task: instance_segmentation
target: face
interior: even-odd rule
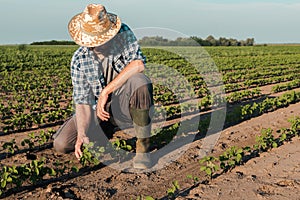
[[[92,51],[93,50],[98,53],[103,54],[101,55],[107,56],[112,49],[109,45],[109,42],[108,42],[104,44],[96,47],[93,47]]]

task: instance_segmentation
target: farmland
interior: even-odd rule
[[[300,127],[300,111],[299,107],[300,95],[300,46],[210,47],[204,48],[196,47],[142,47],[148,62],[145,73],[152,79],[154,86],[155,109],[152,151],[159,161],[161,157],[166,157],[173,152],[177,153],[177,141],[187,137],[182,146],[190,146],[174,161],[147,173],[136,173],[129,171],[122,171],[104,164],[101,159],[106,159],[105,154],[106,147],[95,153],[91,146],[85,147],[85,155],[79,162],[72,153],[65,155],[54,152],[52,148],[52,136],[64,121],[73,114],[72,95],[72,88],[69,63],[76,46],[23,46],[0,46],[0,137],[1,181],[0,192],[4,198],[39,199],[59,199],[59,197],[68,199],[141,199],[147,196],[155,198],[180,198],[189,190],[199,195],[204,187],[216,181],[218,175],[222,177],[253,159],[258,159],[274,149],[284,148],[298,138]],[[134,139],[128,137],[120,130],[111,141],[111,146],[114,150],[114,161],[118,166],[131,156],[126,153],[135,151]],[[204,149],[206,133],[218,136],[206,149],[207,157],[199,156],[199,151]],[[167,152],[159,153],[161,148],[172,146]],[[295,188],[299,188],[299,180],[294,183]],[[245,128],[245,123],[250,123],[250,129]],[[199,191],[191,189],[196,187]]]

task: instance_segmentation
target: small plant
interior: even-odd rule
[[[17,145],[16,146],[16,142],[15,139],[13,139],[9,142],[5,142],[2,146],[2,147],[5,151],[6,149],[8,153],[14,154],[16,150],[17,152],[19,149]]]
[[[91,152],[93,152],[92,148],[94,147],[94,143],[92,142],[91,142],[87,144],[83,144],[82,156],[80,158],[80,162],[83,166],[87,166],[92,164],[94,165],[98,165],[100,162],[96,156],[95,158],[95,155]]]
[[[264,152],[265,151],[269,150],[269,149],[278,147],[278,145],[275,138],[274,137],[272,133],[272,129],[268,128],[269,129],[264,129],[261,131],[261,135],[256,137],[256,145],[254,145],[254,147],[256,150]]]
[[[38,181],[43,179],[43,176],[47,174],[49,172],[47,167],[44,167],[45,162],[43,161],[46,159],[43,159],[39,160],[32,160],[30,164],[29,165],[29,166],[31,172],[30,181],[34,184]]]
[[[296,136],[300,136],[300,117],[295,117],[297,118],[291,119],[289,121],[291,124],[291,129],[292,133]]]
[[[63,163],[58,160],[57,160],[53,163],[55,167],[55,168],[56,175],[64,175],[65,172],[67,168],[66,166],[66,162],[64,163]]]
[[[132,150],[132,146],[127,144],[125,140],[120,140],[118,139],[112,143],[115,147],[115,148],[117,151],[122,149],[127,151],[131,151]]]
[[[199,184],[199,177],[191,175],[187,175],[187,178],[193,180],[193,184],[196,185],[198,182]]]
[[[202,171],[206,172],[206,174],[210,179],[211,180],[213,176],[214,173],[219,170],[219,166],[214,163],[218,160],[216,157],[212,156],[206,156],[204,157],[199,161],[201,163],[199,164],[204,164],[204,165],[200,167],[200,171]]]
[[[167,194],[169,199],[174,199],[176,195],[180,188],[180,187],[177,180],[176,180],[172,182],[172,187],[167,190]]]
[[[294,136],[292,131],[286,128],[282,128],[281,130],[280,128],[280,135],[278,139],[277,137],[277,141],[278,145],[283,145],[283,143],[287,141],[291,141],[291,140]]]
[[[240,164],[242,163],[242,159],[244,155],[244,153],[243,149],[240,148],[240,149],[234,146],[224,152],[223,154],[219,156],[220,163],[220,167],[226,172],[232,170],[235,166]]]
[[[41,131],[39,136],[36,136],[36,140],[37,139],[39,144],[42,145],[49,141],[49,140],[51,137],[51,132],[49,131],[50,132]]]
[[[13,182],[14,180],[15,178],[16,180],[16,174],[17,176],[18,172],[15,167],[10,167],[4,166],[1,172],[0,173],[0,184],[1,182],[0,189],[0,197],[5,190],[8,184]]]
[[[28,145],[29,150],[30,149],[33,149],[34,147],[34,141],[35,137],[34,133],[30,133],[29,135],[28,133],[29,138],[25,138],[21,143],[22,146]]]
[[[132,146],[126,143],[126,141],[122,139],[122,140],[117,139],[117,140],[109,144],[110,147],[107,147],[112,149],[113,150],[109,153],[111,153],[112,157],[118,157],[119,161],[121,161],[121,160],[126,158],[126,157],[132,149]]]

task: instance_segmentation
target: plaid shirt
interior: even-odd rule
[[[145,58],[143,55],[137,42],[137,40],[133,33],[127,25],[122,24],[121,28],[117,35],[112,39],[108,42],[100,46],[102,47],[105,52],[105,56],[108,61],[104,63],[99,59],[92,49],[85,47],[79,47],[72,57],[71,66],[71,75],[73,87],[73,100],[75,104],[86,104],[95,105],[95,97],[98,97],[102,90],[106,85],[106,80],[99,66],[102,65],[103,68],[108,67],[112,67],[118,73],[132,61],[135,60],[142,60],[145,64]]]

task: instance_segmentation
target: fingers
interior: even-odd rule
[[[81,155],[82,157],[82,152],[80,148],[75,148],[75,155],[78,160],[80,160]]]
[[[82,155],[81,147],[82,143],[83,142],[78,142],[77,140],[77,143],[75,145],[75,155],[78,160],[79,160]]]
[[[97,116],[103,121],[108,121],[109,117],[110,119],[110,115],[106,110],[105,112],[104,108],[98,107],[97,110]]]

